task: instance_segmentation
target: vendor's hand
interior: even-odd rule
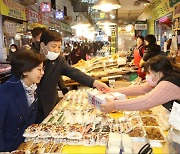
[[[93,86],[97,88],[99,90],[105,93],[109,92],[110,91],[110,87],[109,87],[104,83],[97,80],[95,80],[93,84]]]
[[[103,112],[107,113],[112,112],[115,110],[115,104],[113,100],[106,98],[106,102],[107,101],[105,104],[101,104],[100,106],[100,110]]]

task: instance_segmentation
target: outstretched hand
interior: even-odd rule
[[[101,104],[100,109],[101,111],[107,113],[111,112],[115,110],[115,104],[113,100],[106,98],[106,102],[107,101],[105,104]]]
[[[103,92],[106,93],[110,91],[110,87],[109,87],[104,83],[97,80],[95,80],[93,84],[94,87]]]

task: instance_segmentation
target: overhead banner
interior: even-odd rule
[[[25,7],[20,4],[15,2],[12,0],[0,0],[0,14],[11,17],[17,19],[24,20],[24,21],[26,20]]]

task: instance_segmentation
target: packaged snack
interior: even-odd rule
[[[90,92],[88,92],[88,102],[99,109],[100,109],[100,105],[106,103],[106,98],[112,99],[113,100],[117,100],[126,99],[126,95],[122,94],[118,92],[111,92],[104,94],[103,92],[99,91],[96,89],[95,89]]]
[[[81,139],[85,129],[82,125],[75,124],[70,126],[69,127],[67,133],[67,138],[70,139]]]
[[[63,144],[59,143],[55,143],[52,148],[50,152],[51,153],[61,153],[61,152],[63,148]]]
[[[66,138],[67,136],[67,132],[66,134],[67,130],[67,127],[66,126],[58,125],[57,125],[53,128],[55,129],[51,132],[51,136],[54,138]]]
[[[98,145],[105,146],[107,144],[109,136],[109,133],[98,133],[97,136],[96,144]]]
[[[25,131],[23,135],[25,137],[34,137],[38,136],[39,132],[39,131],[41,127],[39,124],[32,124],[32,125],[28,127]]]
[[[51,137],[51,133],[54,129],[54,126],[50,124],[45,124],[41,125],[41,130],[40,128],[39,136],[40,138],[44,138]]]
[[[28,151],[32,145],[34,141],[32,140],[29,141],[21,143],[17,150]]]
[[[94,145],[95,145],[97,138],[97,137],[96,133],[92,132],[88,133],[84,135],[83,136],[83,145],[87,146]]]
[[[43,153],[44,149],[43,151],[42,146],[45,144],[42,142],[36,142],[35,144],[34,142],[30,149],[30,153]]]
[[[54,144],[54,142],[52,141],[45,143],[42,148],[44,149],[44,153],[49,153],[51,150]]]
[[[29,152],[26,152],[22,150],[14,150],[16,151],[12,151],[11,154],[27,154]],[[7,153],[2,153],[5,154]],[[29,153],[29,154],[30,154],[31,153]]]

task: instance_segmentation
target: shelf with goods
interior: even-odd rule
[[[136,71],[137,68],[134,66],[129,66],[124,60],[124,63],[122,63],[123,60],[121,59],[121,65],[118,64],[120,64],[118,60],[119,60],[120,56],[119,58],[118,54],[114,54],[106,57],[96,57],[88,61],[81,60],[76,64],[72,66],[74,67],[81,70],[83,72],[103,82],[107,83],[109,78],[114,77],[114,78],[119,77],[122,75],[128,74]],[[66,86],[78,85],[78,83],[65,76],[63,76],[63,80],[65,81]]]
[[[53,110],[41,124],[36,124],[31,126],[27,128],[24,134],[26,138],[24,143],[22,143],[18,149],[27,152],[34,152],[34,151],[43,153],[45,150],[49,153],[58,151],[64,153],[70,154],[75,152],[79,153],[100,152],[105,154],[107,149],[106,147],[109,137],[110,133],[118,133],[128,134],[132,137],[138,137],[141,139],[145,137],[149,138],[151,143],[156,142],[163,147],[153,147],[154,153],[163,153],[163,148],[165,141],[165,135],[162,129],[163,129],[161,121],[158,116],[159,109],[157,110],[153,109],[145,111],[119,112],[108,114],[103,113],[92,105],[88,103],[88,92],[92,91],[91,87],[88,89],[83,89],[75,91],[76,90],[71,91],[57,104]],[[148,136],[150,130],[152,135]],[[155,129],[157,132],[151,131]],[[131,147],[132,150],[135,147]]]

